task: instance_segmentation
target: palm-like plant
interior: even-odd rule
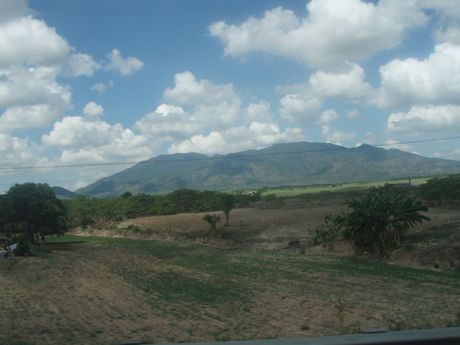
[[[340,222],[344,229],[344,234],[345,238],[351,240],[356,253],[361,254],[367,253],[376,255],[380,257],[387,257],[390,251],[399,245],[403,235],[410,227],[429,219],[429,218],[418,212],[427,211],[427,208],[422,204],[402,191],[387,187],[376,188],[371,189],[369,193],[362,197],[351,201],[348,205],[351,210],[351,212],[341,217]]]

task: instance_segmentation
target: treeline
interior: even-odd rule
[[[424,184],[419,187],[418,192],[418,196],[431,206],[458,207],[460,206],[460,174],[443,177],[435,178],[429,180]]]
[[[213,191],[200,191],[188,189],[181,189],[165,195],[151,195],[143,194],[133,195],[127,191],[120,197],[105,199],[90,198],[80,195],[73,199],[64,201],[67,209],[68,218],[72,227],[80,226],[84,228],[101,221],[120,221],[124,219],[133,218],[142,216],[163,215],[168,215],[180,213],[193,212],[223,211],[229,207],[233,208],[244,207],[248,206],[251,202],[259,200],[261,193],[253,193],[249,194],[241,192],[232,194]]]

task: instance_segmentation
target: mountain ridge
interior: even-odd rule
[[[190,188],[203,190],[218,189],[216,190],[319,184],[369,181],[410,176],[429,176],[456,172],[460,172],[460,162],[421,156],[396,149],[385,149],[366,144],[352,148],[326,143],[295,142],[275,144],[258,150],[249,150],[222,155],[209,156],[199,153],[179,153],[154,157],[115,174],[101,179],[90,185],[75,192],[96,197],[107,197],[119,195],[125,192],[154,194],[170,192],[182,188]]]

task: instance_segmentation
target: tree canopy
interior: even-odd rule
[[[57,199],[55,194],[51,187],[47,184],[25,183],[12,186],[5,195],[1,196],[0,201],[0,230],[10,236],[18,236],[22,238],[27,242],[33,241],[38,236],[42,236],[54,234],[63,234],[67,229],[67,224],[66,211],[64,205],[61,200]]]

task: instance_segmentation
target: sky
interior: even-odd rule
[[[460,131],[460,8],[457,0],[310,0],[96,0],[0,0],[0,192],[5,192],[13,183],[39,182],[62,186],[74,190],[128,167],[134,163],[162,154],[197,152],[212,155],[266,147],[276,143],[300,141],[327,142],[352,147],[365,143],[401,149],[426,156],[460,160],[460,139],[413,143],[436,138],[456,137]]]

